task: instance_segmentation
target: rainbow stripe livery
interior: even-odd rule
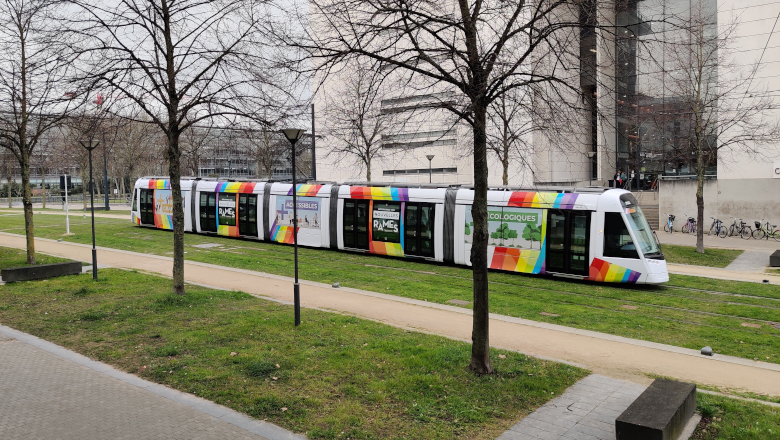
[[[139,216],[137,216],[133,211],[132,215],[132,219],[133,223],[139,226],[141,225],[141,220]]]
[[[298,184],[296,192],[297,196],[304,196],[313,197],[317,195],[322,187],[322,185]],[[293,193],[293,190],[291,187],[287,195],[292,197]]]
[[[271,227],[270,236],[271,241],[281,243],[292,244],[294,243],[293,228],[292,226],[281,226],[275,220]],[[300,233],[300,228],[298,230]]]
[[[408,188],[367,187],[350,187],[350,197],[354,199],[362,199],[386,201],[409,201]]]
[[[507,206],[514,207],[543,208],[566,209],[573,209],[579,194],[569,193],[551,193],[529,192],[513,192]]]
[[[600,282],[632,283],[636,283],[642,273],[629,269],[605,261],[598,258],[594,258],[589,269],[589,280]]]
[[[170,184],[170,180],[166,180],[150,179],[148,182],[148,189],[169,189],[171,188]]]
[[[253,182],[218,182],[216,185],[215,192],[222,193],[253,193],[254,190],[257,184]]]
[[[240,236],[239,232],[239,228],[236,226],[222,225],[218,225],[218,229],[217,234],[221,236],[236,237]]]
[[[490,268],[495,269],[522,273],[539,274],[542,269],[542,264],[544,260],[542,253],[538,250],[523,249],[500,247],[496,247],[491,262]]]
[[[155,214],[154,216],[155,226],[160,229],[168,230],[172,230],[173,228],[172,216],[166,215],[161,215]]]
[[[371,241],[370,244],[370,253],[382,255],[401,257],[405,256],[402,244],[398,243]]]

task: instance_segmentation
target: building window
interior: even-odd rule
[[[383,173],[384,176],[420,174],[424,174],[423,175],[431,173],[432,174],[457,174],[457,167],[451,168],[434,168],[429,170],[428,168],[420,169],[391,170],[384,170]]]

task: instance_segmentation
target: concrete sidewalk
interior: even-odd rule
[[[99,211],[95,210],[95,218],[105,218],[120,219],[130,221],[130,215],[126,214],[115,214],[105,213],[105,211]],[[72,218],[80,218],[84,217],[91,218],[91,212],[87,211],[70,209],[69,216]],[[64,216],[66,215],[64,211],[39,211],[35,209],[33,211],[33,215],[55,215]],[[4,208],[6,209],[0,209],[0,215],[7,214],[23,214],[23,210],[14,208],[12,209]]]
[[[721,355],[706,357],[694,350],[550,324],[491,314],[491,341],[493,346],[517,351],[538,357],[559,360],[584,366],[599,374],[640,383],[649,383],[648,373],[726,388],[747,390],[763,394],[780,395],[780,365]],[[471,310],[349,288],[335,288],[321,283],[302,281],[301,294],[303,307],[333,310],[400,327],[420,330],[459,340],[470,341],[472,325]],[[293,288],[291,278],[189,261],[185,263],[185,277],[188,282],[245,292],[277,301],[292,301]],[[98,257],[101,264],[171,276],[172,258],[119,250],[99,248]],[[91,260],[90,246],[36,238],[36,249],[41,252],[83,261]],[[0,245],[15,248],[25,248],[24,236],[1,233]]]
[[[270,423],[257,420],[212,402],[144,380],[35,337],[0,325],[0,438],[5,440],[50,439],[72,440],[91,439],[189,439],[305,440],[304,436],[294,434]]]
[[[705,247],[710,248],[736,249],[745,250],[770,250],[774,251],[780,249],[780,242],[777,242],[772,239],[768,240],[765,239],[759,240],[752,239],[746,240],[739,237],[731,237],[721,238],[713,236],[709,236],[705,233],[703,238]],[[693,234],[686,234],[675,231],[672,235],[662,231],[657,231],[657,235],[662,245],[665,244],[691,246],[696,246],[696,236]]]

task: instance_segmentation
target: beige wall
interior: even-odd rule
[[[755,221],[766,220],[773,224],[780,224],[780,179],[747,179],[743,180],[729,179],[713,179],[705,181],[704,192],[705,213],[704,211],[705,226],[708,230],[711,223],[710,216],[718,218],[728,225],[733,221],[730,217],[741,218],[750,225]],[[681,227],[686,221],[684,215],[696,216],[696,180],[663,180],[660,185],[659,192],[659,224],[663,225],[666,220],[665,212],[676,215],[675,224]]]

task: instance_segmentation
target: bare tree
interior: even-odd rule
[[[667,154],[690,166],[696,175],[697,231],[697,252],[704,253],[703,237],[704,231],[704,185],[706,169],[716,165],[723,166],[728,159],[724,151],[760,158],[767,155],[768,147],[774,146],[780,138],[780,125],[772,111],[779,107],[768,90],[754,79],[762,66],[760,61],[747,66],[735,60],[735,34],[740,23],[734,18],[718,22],[717,13],[696,2],[686,17],[676,19],[676,29],[667,33],[665,41],[666,62],[657,68],[658,75],[664,78],[656,82],[664,86],[664,93],[675,98],[646,114],[657,127],[675,123],[680,128],[660,144]]]
[[[364,169],[366,181],[370,182],[372,178],[372,162],[384,156],[382,137],[387,137],[397,130],[397,113],[383,111],[381,101],[388,91],[386,80],[386,74],[378,63],[353,62],[343,69],[334,77],[341,82],[330,89],[326,101],[327,136],[329,141],[328,154],[335,156],[336,161],[344,161]]]
[[[256,163],[257,169],[257,176],[271,179],[274,166],[278,166],[285,154],[288,154],[289,144],[286,139],[282,139],[268,127],[259,128],[249,127],[243,129],[244,135],[247,140],[251,154]]]
[[[166,136],[167,158],[173,201],[173,292],[184,295],[184,218],[180,180],[182,151],[180,144],[182,133],[197,123],[218,118],[225,120],[241,116],[258,117],[251,112],[268,103],[266,89],[272,82],[273,72],[269,71],[263,76],[265,62],[260,52],[267,46],[259,39],[259,30],[268,13],[263,2],[248,2],[241,0],[218,0],[207,2],[196,0],[122,0],[108,3],[96,0],[74,0],[82,9],[85,18],[79,23],[81,32],[91,32],[95,37],[87,53],[93,53],[96,64],[86,76],[113,89],[124,98],[128,99]]]
[[[474,235],[471,257],[474,295],[471,370],[481,375],[493,372],[489,356],[489,336],[487,194],[488,171],[487,160],[487,111],[493,102],[512,90],[539,83],[547,83],[570,87],[560,76],[555,58],[566,50],[578,50],[577,44],[565,44],[579,27],[578,6],[567,1],[507,2],[502,0],[441,2],[433,0],[311,0],[304,16],[311,31],[305,38],[290,37],[286,42],[306,51],[315,67],[325,71],[346,65],[351,58],[388,66],[399,73],[408,84],[434,92],[452,88],[456,93],[455,99],[443,101],[441,105],[471,126],[473,133],[474,196],[472,208]],[[538,68],[545,58],[548,62],[544,69]]]
[[[61,23],[55,15],[62,6],[61,2],[50,0],[5,0],[0,3],[0,143],[12,152],[20,165],[23,193],[23,201],[28,264],[35,264],[34,229],[30,182],[30,166],[34,151],[46,133],[61,122],[80,102],[76,97],[80,95],[70,81],[75,66],[73,52],[69,50],[67,38],[57,28]]]
[[[519,162],[523,168],[531,168],[527,159],[533,147],[528,142],[535,128],[534,121],[532,117],[531,102],[520,90],[514,90],[501,96],[489,106],[488,113],[487,146],[489,150],[494,153],[502,166],[502,181],[504,186],[509,185],[509,168],[511,162]]]

